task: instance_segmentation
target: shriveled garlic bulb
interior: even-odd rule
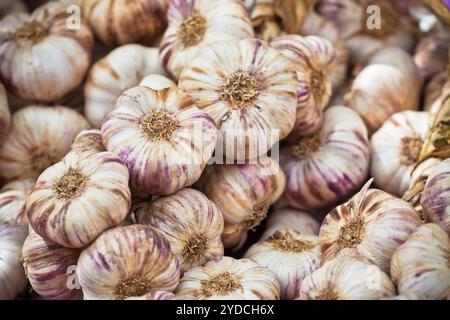
[[[136,204],[133,209],[138,223],[152,226],[163,234],[169,242],[173,253],[180,263],[181,272],[196,266],[202,265],[209,260],[216,259],[222,257],[224,252],[221,237],[224,224],[222,214],[215,204],[200,192],[193,189],[183,189],[172,195],[165,197],[161,197],[152,202],[145,202]]]
[[[418,294],[423,295],[429,299],[450,299],[450,242],[448,234],[440,227],[435,224],[426,224],[418,228],[414,232],[403,245],[399,247],[392,257],[391,274],[393,280],[397,287],[400,294]]]
[[[28,192],[20,190],[11,190],[11,191],[0,192],[0,223],[18,224],[24,226],[28,225],[28,219],[25,210],[25,205],[27,197]]]
[[[130,183],[134,196],[163,195],[168,195],[193,184],[200,176],[207,162],[211,157],[214,150],[217,138],[217,129],[212,118],[195,106],[189,96],[174,87],[158,91],[145,87],[135,87],[123,93],[117,102],[115,110],[108,115],[102,127],[103,140],[107,149],[119,155],[130,171]]]
[[[322,112],[328,104],[332,93],[331,74],[334,68],[335,58],[336,53],[330,41],[320,37],[312,36],[302,37],[298,35],[285,35],[274,39],[271,43],[272,46],[292,61],[295,66],[298,80],[297,87],[297,105],[296,122],[294,128],[294,133],[305,136],[317,132],[320,128],[322,120]]]
[[[362,260],[352,257],[340,257],[329,261],[303,280],[300,287],[300,300],[370,300],[390,297],[396,294],[395,288],[389,276],[378,267]]]
[[[223,257],[222,259],[209,261],[202,267],[196,267],[189,270],[182,277],[176,291],[177,298],[182,299],[209,300],[278,300],[280,297],[280,286],[276,277],[273,273],[250,259],[236,259],[229,257]]]
[[[83,152],[85,151],[98,152],[102,152],[106,150],[103,144],[102,138],[101,131],[97,129],[88,129],[80,132],[75,138],[70,149]]]
[[[27,8],[25,4],[22,0],[3,0],[0,4],[0,19],[1,19],[9,14],[26,12]]]
[[[415,50],[414,60],[420,71],[420,72],[424,79],[430,79],[447,67],[449,54],[450,34],[449,30],[436,31],[421,39]]]
[[[12,300],[25,289],[27,282],[24,270],[21,264],[21,251],[23,243],[27,235],[27,230],[23,226],[4,224],[0,223],[0,300]]]
[[[36,181],[35,179],[22,179],[18,180],[15,180],[8,183],[3,186],[0,190],[0,192],[12,191],[14,190],[23,191],[27,193],[31,191],[34,188]]]
[[[11,116],[8,104],[7,96],[6,91],[1,83],[0,84],[0,145],[4,141],[9,131],[11,122]]]
[[[161,34],[166,25],[166,14],[170,0],[135,0],[131,1],[125,0],[81,0],[81,7],[83,15],[89,23],[98,38],[104,43],[111,46],[135,42],[148,42],[153,40]]]
[[[82,81],[88,68],[91,58],[91,50],[93,46],[93,37],[84,20],[80,20],[76,28],[68,28],[67,23],[68,17],[66,13],[67,1],[52,1],[36,9],[31,15],[25,14],[11,15],[0,21],[0,28],[2,36],[0,43],[0,77],[9,91],[22,98],[48,102],[56,100],[78,87]]]
[[[439,224],[450,234],[450,159],[446,159],[436,167],[428,177],[421,199],[421,204],[424,214],[426,220]]]
[[[369,180],[358,193],[347,202],[334,209],[327,215],[322,224],[319,235],[322,254],[322,263],[337,257],[363,257],[369,262],[378,266],[385,272],[389,272],[391,257],[394,252],[422,222],[418,214],[411,205],[404,201],[394,197],[383,191],[369,188],[373,180]]]
[[[146,294],[139,297],[133,297],[127,298],[124,300],[175,300],[176,297],[174,293],[167,291],[153,291],[151,292]]]
[[[296,109],[296,90],[297,80],[293,64],[276,50],[270,47],[264,42],[254,39],[246,39],[238,41],[221,41],[204,46],[198,54],[180,76],[179,85],[182,89],[192,96],[196,105],[212,116],[220,130],[224,144],[223,154],[229,159],[252,159],[267,152],[274,144],[288,135],[294,126]]]
[[[253,30],[245,8],[240,0],[175,0],[170,3],[168,14],[169,25],[165,33],[160,46],[161,60],[166,70],[175,78],[179,77],[183,69],[189,65],[194,57],[199,53],[202,45],[217,41],[249,38],[253,38]]]
[[[38,179],[35,187],[27,199],[26,209],[31,226],[41,236],[68,248],[78,248],[85,247],[104,231],[122,222],[125,218],[130,207],[131,197],[128,182],[129,175],[127,169],[118,156],[108,152],[93,153],[89,152],[70,152],[63,160],[45,170]]]
[[[151,74],[157,74],[164,75],[165,73],[159,59],[158,49],[146,47],[136,44],[130,44],[119,47],[112,51],[106,56],[94,64],[89,73],[84,90],[85,100],[84,113],[91,124],[96,127],[100,127],[106,115],[114,109],[114,105],[118,97],[126,90],[138,85],[145,76]]]
[[[416,161],[418,160],[421,149],[428,134],[432,120],[427,112],[403,111],[391,116],[371,137],[371,175],[375,180],[375,184],[381,189],[400,197],[407,191],[410,185],[412,171],[415,167]]]
[[[145,77],[139,84],[139,86],[143,86],[148,87],[154,90],[160,90],[172,87],[177,87],[177,85],[171,80],[164,76],[156,74],[152,74]]]
[[[71,144],[77,134],[81,131],[88,128],[89,125],[82,115],[71,109],[64,107],[54,107],[30,106],[16,112],[13,116],[12,121],[12,126],[7,139],[0,151],[0,175],[8,181],[25,178],[37,178],[41,172],[51,165],[61,160],[70,149]]]
[[[71,286],[72,283],[70,278],[72,275],[70,268],[76,268],[77,261],[80,253],[78,249],[73,249],[65,248],[41,237],[36,233],[32,231],[25,240],[22,250],[22,258],[27,277],[33,289],[43,298],[47,300],[68,300],[77,296],[80,292],[75,286]]]
[[[180,275],[178,263],[170,250],[170,245],[166,239],[151,227],[139,225],[132,225],[112,229],[105,232],[90,246],[82,252],[78,261],[77,273],[84,295],[84,299],[89,300],[95,299],[100,300],[124,299],[132,297],[140,297],[155,291],[173,291],[177,287]]]
[[[341,106],[333,106],[325,111],[323,125],[318,133],[299,138],[297,142],[282,149],[280,155],[280,162],[287,179],[284,197],[290,205],[302,210],[313,210],[327,207],[347,199],[364,181],[367,175],[369,167],[369,144],[367,136],[367,129],[358,114],[349,108]]]
[[[268,240],[258,242],[250,247],[245,254],[244,257],[252,259],[262,266],[265,267],[274,273],[279,281],[281,290],[281,299],[291,300],[298,297],[300,286],[303,279],[314,271],[319,268],[320,264],[321,256],[318,237],[313,235],[303,235],[293,230],[287,228],[276,231]]]
[[[261,158],[258,163],[253,164],[233,165],[216,165],[208,166],[196,186],[201,191],[212,201],[216,204],[222,213],[225,223],[222,239],[225,248],[239,248],[246,242],[248,231],[254,229],[266,218],[269,208],[279,197],[283,191],[285,186],[285,177],[283,172],[278,164],[275,160],[268,158]]]

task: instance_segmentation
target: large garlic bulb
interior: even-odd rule
[[[31,226],[41,236],[66,247],[73,248],[79,248],[87,246],[104,231],[122,222],[125,218],[130,207],[131,197],[128,182],[129,175],[127,169],[118,156],[108,152],[95,153],[89,152],[71,152],[60,162],[50,167],[43,172],[38,179],[35,187],[27,199],[26,209]]]
[[[75,138],[72,144],[71,149],[72,150],[84,152],[84,151],[97,152],[102,152],[106,150],[103,144],[102,138],[101,131],[97,129],[87,129],[89,130],[84,130],[79,133]]]
[[[28,192],[20,190],[9,190],[11,191],[0,192],[0,223],[18,224],[24,226],[28,225],[28,219],[25,210],[25,205],[27,197]]]
[[[67,26],[68,16],[66,10],[68,5],[67,1],[53,1],[36,9],[31,15],[25,14],[11,15],[0,21],[0,27],[3,35],[0,41],[0,77],[9,91],[22,98],[50,102],[58,99],[78,87],[82,81],[88,68],[91,58],[91,50],[93,46],[93,35],[82,19],[75,28]]]
[[[171,2],[168,13],[169,25],[160,44],[161,60],[165,68],[174,78],[178,78],[184,68],[190,64],[192,59],[201,51],[201,46],[213,42],[217,41],[249,38],[253,38],[253,30],[245,8],[240,0],[175,0]]]
[[[319,132],[305,137],[298,138],[296,143],[289,145],[281,150],[280,161],[287,179],[284,197],[290,205],[301,210],[312,210],[329,207],[346,199],[353,194],[365,180],[369,167],[369,144],[367,136],[367,129],[358,114],[349,108],[341,106],[334,106],[325,111],[323,124]]]
[[[428,112],[402,111],[391,116],[371,137],[371,175],[374,179],[376,185],[381,189],[400,197],[408,190],[411,179],[411,175],[431,125],[431,120]]]
[[[390,297],[396,295],[395,287],[387,274],[374,265],[353,257],[340,257],[327,262],[314,272],[303,280],[300,289],[300,300],[370,300]]]
[[[100,300],[123,299],[143,296],[153,291],[173,291],[177,287],[180,275],[178,263],[170,250],[170,245],[165,238],[150,227],[139,225],[132,225],[112,229],[104,233],[90,246],[82,252],[78,261],[77,274],[86,300]]]
[[[369,189],[372,179],[358,193],[347,202],[337,207],[327,215],[322,224],[319,235],[322,254],[322,263],[337,257],[362,257],[381,268],[385,272],[389,272],[391,257],[394,252],[422,222],[418,214],[411,205],[404,201],[394,197],[383,191],[375,189]]]
[[[417,229],[408,239],[394,254],[392,258],[391,271],[392,278],[397,287],[400,294],[419,294],[424,296],[429,299],[450,299],[450,240],[448,235],[442,228],[435,224],[425,224]]]
[[[159,59],[158,49],[135,44],[129,44],[117,48],[109,53],[108,55],[96,62],[89,72],[84,91],[85,98],[84,113],[91,124],[96,127],[100,127],[106,115],[113,110],[117,98],[126,90],[138,85],[145,76],[151,74],[159,74],[164,75],[165,73]]]
[[[180,280],[176,293],[178,299],[213,300],[278,300],[280,297],[280,287],[276,276],[270,271],[250,259],[236,259],[229,257],[223,257],[222,259],[209,261],[202,267],[196,267],[187,271]]]
[[[265,267],[274,273],[279,281],[281,290],[281,299],[291,300],[298,297],[300,286],[304,278],[320,267],[321,256],[318,237],[311,235],[303,235],[293,230],[287,228],[276,231],[268,240],[258,242],[250,247],[245,254],[244,257],[252,259],[262,266]]]
[[[11,118],[10,109],[9,111],[7,96],[6,91],[1,83],[0,84],[0,144],[2,144],[6,137],[9,131],[11,122]]]
[[[209,260],[217,259],[223,256],[223,246],[221,241],[221,237],[223,230],[223,217],[216,205],[200,192],[193,189],[183,189],[172,195],[165,197],[161,197],[152,202],[142,202],[135,205],[132,210],[135,214],[138,223],[152,226],[166,237],[171,246],[171,250],[180,263],[181,272],[196,266],[202,265]]]
[[[260,155],[264,154],[276,143],[287,136],[294,126],[296,109],[296,90],[297,80],[294,66],[290,61],[273,48],[269,47],[266,43],[255,39],[245,39],[240,41],[221,41],[204,46],[197,56],[191,62],[189,67],[185,69],[180,77],[179,86],[193,97],[195,104],[204,111],[210,114],[220,129],[221,139],[224,143],[223,150],[215,150],[222,153],[229,159],[253,159]]]
[[[25,289],[27,282],[24,270],[21,264],[21,251],[23,243],[27,235],[27,230],[23,226],[4,224],[0,223],[0,300],[12,300]]]
[[[71,144],[77,134],[81,131],[89,127],[89,125],[82,115],[71,109],[63,107],[53,107],[31,106],[14,113],[12,120],[12,126],[6,141],[0,151],[0,176],[9,181],[24,178],[37,178],[43,170],[62,159],[70,149]]]
[[[216,204],[222,213],[225,223],[222,239],[225,248],[239,248],[246,242],[248,231],[254,229],[266,218],[269,208],[279,197],[283,191],[285,186],[285,176],[278,164],[275,160],[268,158],[261,158],[258,163],[253,164],[233,165],[216,165],[208,166],[196,186],[201,191],[212,201]]]

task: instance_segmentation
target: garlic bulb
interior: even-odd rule
[[[312,210],[329,207],[346,199],[365,181],[369,167],[369,144],[367,136],[367,129],[358,114],[349,108],[341,106],[334,106],[325,111],[323,125],[318,133],[305,137],[299,138],[297,142],[282,149],[280,153],[280,163],[286,175],[287,182],[284,197],[290,205],[301,210]]]
[[[170,0],[135,0],[131,1],[125,0],[81,0],[81,7],[83,15],[88,22],[98,38],[104,43],[111,46],[135,42],[148,42],[154,40],[162,32],[166,25],[166,14]]]
[[[211,42],[226,40],[238,40],[253,37],[253,30],[245,8],[240,0],[173,0],[169,7],[168,15],[169,25],[162,40],[160,47],[161,60],[165,68],[174,78],[178,78],[184,68],[191,64],[192,59],[201,52],[200,47]]]
[[[281,290],[281,299],[285,299],[290,300],[298,297],[300,286],[304,278],[320,267],[321,256],[318,237],[311,235],[303,235],[295,231],[286,228],[275,232],[268,240],[258,242],[250,247],[243,257],[249,258],[255,261],[260,265],[267,268],[274,273],[279,281]]]
[[[337,207],[327,215],[322,224],[319,235],[322,254],[322,263],[337,257],[346,256],[363,257],[369,262],[378,266],[385,272],[389,272],[391,257],[394,252],[422,222],[419,216],[412,206],[403,200],[394,197],[383,191],[375,189],[369,189],[372,179],[358,193],[347,202]]]
[[[371,137],[371,175],[375,180],[375,184],[381,189],[397,196],[401,196],[408,190],[411,179],[411,175],[431,125],[432,120],[427,112],[402,111],[391,116]]]
[[[400,294],[419,294],[424,296],[429,299],[450,299],[450,268],[449,264],[450,254],[450,242],[448,234],[436,224],[425,224],[417,229],[408,239],[403,245],[399,247],[392,257],[391,272],[392,278],[397,287]]]
[[[270,271],[250,259],[236,259],[229,257],[223,257],[222,259],[209,261],[202,267],[196,267],[187,271],[181,279],[178,287],[176,293],[178,299],[213,300],[278,300],[280,297],[280,287],[276,276]]]
[[[91,58],[91,50],[93,46],[93,35],[82,19],[76,28],[68,28],[66,22],[69,17],[66,13],[67,1],[52,1],[36,9],[31,15],[25,14],[11,15],[0,21],[0,28],[3,34],[0,44],[0,77],[9,91],[22,98],[48,102],[56,100],[78,87],[82,81],[88,68]]]
[[[420,72],[424,79],[430,79],[437,74],[446,68],[448,63],[449,53],[450,33],[447,29],[441,31],[432,33],[421,39],[415,50],[414,60],[420,71]]]
[[[106,151],[105,146],[104,148],[102,138],[101,131],[97,129],[88,129],[80,132],[75,138],[70,149],[83,152],[86,151],[97,152],[101,152]]]
[[[71,276],[70,267],[76,268],[78,257],[80,253],[78,249],[71,249],[62,247],[56,244],[44,239],[34,232],[30,232],[24,243],[22,250],[22,254],[23,264],[29,281],[33,289],[43,298],[47,300],[68,300],[78,295],[79,291],[75,287],[71,287]]]
[[[71,152],[60,162],[50,167],[43,172],[38,179],[35,187],[27,199],[26,209],[31,226],[41,236],[68,248],[78,248],[85,247],[104,231],[111,227],[116,226],[124,220],[129,210],[131,199],[128,183],[129,174],[119,157],[109,152],[91,153]]]
[[[27,284],[25,273],[20,261],[21,257],[21,251],[23,243],[27,235],[26,229],[21,226],[16,225],[0,224],[0,300],[13,300],[18,294],[24,290]]]
[[[446,159],[436,167],[428,177],[421,199],[421,204],[426,220],[439,224],[445,230],[450,234],[450,159]]]
[[[0,4],[0,19],[1,19],[9,14],[19,13],[24,12],[26,12],[27,9],[25,3],[21,0],[3,0]]]
[[[248,231],[254,229],[266,218],[269,208],[279,197],[283,191],[285,186],[285,176],[278,164],[275,160],[268,158],[260,158],[258,163],[253,164],[231,165],[213,165],[206,168],[196,187],[218,206],[223,215],[225,224],[222,239],[225,248],[240,248],[246,241]]]
[[[395,295],[395,288],[388,275],[381,270],[376,266],[359,259],[352,257],[340,257],[327,262],[314,272],[303,280],[300,287],[300,300],[370,300],[390,297]]]
[[[139,225],[130,225],[132,226],[119,227],[106,231],[90,246],[82,252],[78,261],[77,275],[84,294],[84,299],[89,300],[95,299],[100,300],[123,299],[142,296],[154,291],[173,291],[177,287],[180,274],[177,260],[171,253],[169,243],[165,238],[150,227]]]
[[[15,180],[8,183],[3,186],[0,190],[0,192],[12,191],[16,190],[21,191],[28,193],[29,192],[34,188],[36,181],[35,179],[22,179],[18,180]]]
[[[334,68],[335,58],[336,53],[330,41],[320,37],[312,36],[302,37],[298,35],[287,35],[276,38],[271,42],[271,46],[276,49],[292,61],[296,68],[298,81],[297,86],[297,105],[296,122],[294,128],[294,132],[301,135],[308,135],[316,132],[320,129],[322,118],[322,112],[328,104],[332,93],[331,74]]]
[[[28,221],[27,216],[25,210],[25,205],[27,197],[28,192],[19,190],[11,190],[11,191],[0,192],[0,223],[18,224],[24,226],[28,225]]]
[[[119,47],[112,51],[105,57],[94,64],[89,73],[84,90],[85,100],[84,113],[91,124],[95,127],[100,128],[105,117],[114,109],[114,105],[118,97],[126,90],[138,85],[145,76],[151,74],[159,74],[164,75],[165,73],[159,59],[158,49],[146,47],[136,44],[130,44]]]
[[[133,297],[127,298],[124,300],[175,300],[176,295],[171,292],[165,291],[153,291],[151,292],[146,294],[139,297]]]
[[[61,160],[70,149],[70,145],[77,134],[81,131],[88,128],[89,125],[82,115],[73,110],[63,107],[54,107],[30,106],[26,108],[18,111],[13,116],[11,129],[7,139],[0,151],[0,175],[8,181],[25,178],[37,178],[41,172],[51,165]]]
[[[211,157],[214,150],[217,138],[217,129],[212,119],[207,114],[196,108],[189,96],[174,88],[170,88],[158,91],[145,87],[135,87],[123,93],[117,102],[115,110],[109,114],[102,126],[102,134],[104,143],[107,149],[119,155],[130,171],[130,183],[134,196],[163,195],[168,195],[193,184],[200,176],[207,162]]]
[[[154,90],[160,90],[168,88],[173,88],[178,86],[171,80],[161,75],[156,74],[152,74],[145,77],[139,84],[139,86],[144,86]]]
[[[185,271],[193,267],[201,265],[210,260],[219,258],[223,256],[223,246],[221,240],[221,235],[223,231],[223,217],[216,205],[200,192],[192,189],[183,189],[172,195],[165,197],[161,197],[152,202],[145,202],[136,204],[133,209],[138,223],[152,226],[162,234],[164,235],[171,245],[171,249],[180,264],[181,271]]]
[[[0,143],[3,143],[9,131],[10,127],[11,119],[11,115],[9,110],[7,96],[6,91],[1,83],[0,84]]]

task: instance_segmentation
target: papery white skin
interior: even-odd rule
[[[209,300],[278,300],[280,297],[280,287],[276,276],[270,271],[250,259],[235,259],[231,257],[224,257],[219,260],[207,262],[203,267],[196,267],[185,272],[176,291],[177,298],[182,299]],[[207,281],[214,277],[224,273],[229,273],[233,279],[241,287],[222,295],[218,294],[209,295],[203,289],[202,281]]]
[[[106,151],[102,140],[101,131],[97,129],[88,129],[80,132],[75,138],[72,144],[71,148],[72,152],[74,150],[82,152],[88,151],[93,152],[101,152]]]
[[[137,297],[131,297],[124,300],[176,300],[176,297],[174,293],[167,291],[153,291],[145,295]]]
[[[391,275],[393,280],[397,287],[400,294],[418,294],[426,296],[429,299],[449,299],[450,295],[450,268],[449,264],[450,254],[450,242],[448,234],[440,227],[435,224],[425,224],[417,229],[408,239],[394,254],[392,258],[391,269]]]
[[[4,185],[0,190],[0,192],[12,191],[14,190],[23,191],[27,193],[31,191],[34,188],[36,181],[35,179],[21,179],[19,180],[14,180]]]
[[[154,90],[160,90],[168,88],[173,88],[178,86],[173,81],[168,78],[161,75],[156,74],[152,74],[145,77],[139,84],[139,86],[143,86],[148,87]]]
[[[0,84],[0,144],[3,143],[3,142],[7,135],[9,131],[11,123],[11,116],[8,104],[7,95],[6,91],[1,83]]]
[[[25,205],[27,197],[28,192],[19,190],[9,190],[11,191],[0,192],[0,223],[16,224],[24,226],[28,226],[28,219],[25,210]]]

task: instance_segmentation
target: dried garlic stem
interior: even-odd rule
[[[148,280],[140,276],[135,276],[135,277],[125,280],[120,283],[116,286],[115,293],[115,297],[122,300],[131,297],[141,296],[148,293],[151,289],[151,286]]]
[[[424,142],[421,138],[417,137],[412,138],[408,137],[406,137],[402,139],[402,160],[401,158],[402,163],[409,165],[414,164],[418,159]]]
[[[258,96],[261,90],[261,86],[257,79],[253,76],[247,72],[240,71],[235,73],[230,77],[226,81],[224,85],[222,86],[220,94],[220,98],[228,104],[231,109],[235,110],[244,109],[251,106],[254,102]]]
[[[167,141],[171,138],[174,131],[180,127],[179,122],[171,115],[167,113],[163,112],[156,112],[147,115],[141,119],[141,130],[144,135],[149,139],[153,141]]]
[[[315,152],[320,148],[321,144],[321,140],[319,135],[318,134],[314,134],[309,136],[301,138],[299,142],[293,147],[292,151],[292,155],[295,157],[305,157],[309,156]]]
[[[37,43],[41,41],[48,35],[48,31],[44,26],[44,25],[36,21],[32,21],[25,24],[15,32],[14,36],[16,41],[30,41],[34,43]]]
[[[261,203],[263,204],[256,205],[253,209],[253,211],[250,218],[245,225],[246,229],[249,230],[253,230],[266,218],[270,205],[269,205],[265,203]]]
[[[335,290],[331,289],[326,289],[319,295],[315,297],[314,296],[314,300],[339,300],[339,298]]]
[[[295,239],[291,232],[286,230],[282,231],[277,231],[270,237],[268,241],[277,249],[287,252],[302,252],[309,249],[313,248],[313,245],[304,241],[299,240]]]
[[[345,226],[341,227],[339,235],[337,242],[339,248],[353,248],[357,246],[362,241],[362,237],[364,232],[364,221],[360,218],[356,218],[347,222]]]
[[[312,70],[310,77],[311,88],[313,96],[316,101],[320,101],[323,97],[325,93],[326,88],[325,85],[326,84],[325,79],[324,73],[316,70]]]
[[[182,22],[179,28],[178,35],[182,41],[185,47],[188,47],[196,45],[202,41],[206,30],[207,22],[205,18],[201,15],[197,13],[194,14]]]
[[[215,295],[226,295],[238,289],[242,290],[242,287],[240,283],[236,281],[232,275],[228,272],[224,272],[216,275],[208,280],[201,281],[203,293],[208,297]]]
[[[72,199],[78,197],[82,194],[82,190],[86,182],[87,178],[82,174],[80,170],[71,168],[59,179],[58,179],[54,185],[54,189],[57,194],[59,198],[68,199]]]
[[[196,263],[202,260],[206,251],[208,248],[208,240],[205,235],[201,234],[196,234],[188,239],[182,252],[182,255],[187,262],[191,264]]]

